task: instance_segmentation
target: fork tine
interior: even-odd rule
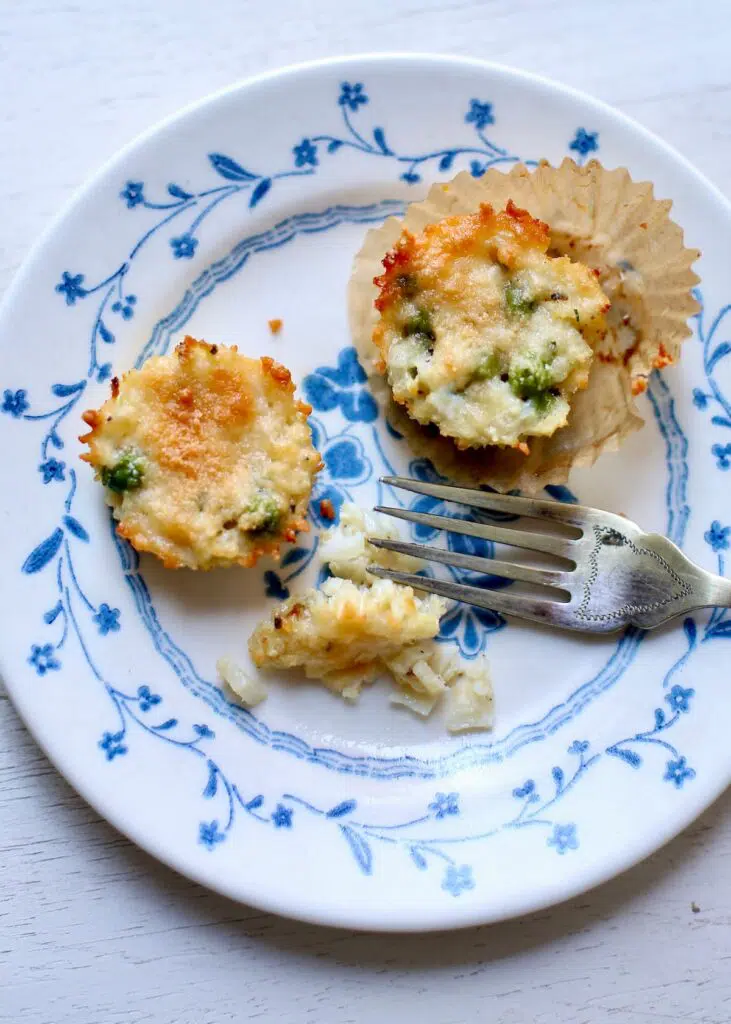
[[[514,615],[518,617],[566,628],[575,628],[575,618],[568,610],[568,605],[563,603],[519,596],[499,591],[459,584],[449,581],[386,569],[378,566],[368,565],[368,572],[378,577],[482,608]]]
[[[578,526],[583,526],[595,520],[594,510],[580,505],[568,504],[553,500],[539,499],[482,491],[450,484],[436,484],[400,477],[386,476],[381,478],[381,482],[390,486],[446,501],[451,501],[491,511],[560,522]]]
[[[493,541],[494,542],[551,554],[572,561],[571,546],[574,542],[570,539],[530,533],[519,530],[502,528],[487,524],[472,522],[429,513],[421,513],[409,510],[381,506],[377,506],[376,511],[415,523],[433,528]]]
[[[454,566],[460,568],[543,586],[564,588],[567,586],[566,573],[532,568],[502,561],[475,556],[449,550],[433,548],[425,545],[369,537],[368,542],[373,546],[417,558]]]

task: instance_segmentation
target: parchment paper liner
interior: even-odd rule
[[[410,205],[403,218],[389,218],[383,225],[369,231],[355,260],[348,295],[350,324],[355,347],[377,397],[393,426],[404,436],[415,454],[430,458],[438,471],[449,478],[474,485],[488,484],[502,490],[538,491],[548,483],[565,483],[573,466],[592,465],[602,451],[617,449],[625,437],[644,425],[632,397],[645,390],[649,373],[677,361],[682,341],[691,333],[687,319],[699,309],[690,289],[700,280],[690,268],[700,252],[684,247],[682,229],[669,218],[671,200],[655,200],[651,183],[634,183],[625,169],[606,170],[595,160],[582,167],[568,158],[556,169],[544,163],[531,172],[523,165],[515,165],[508,174],[492,168],[479,180],[464,171],[449,183],[433,185],[424,201]],[[496,447],[459,451],[451,440],[415,422],[391,397],[385,379],[374,370],[378,354],[371,337],[377,316],[373,303],[377,293],[372,279],[381,272],[383,255],[392,247],[404,227],[416,234],[430,223],[451,215],[472,212],[484,201],[502,210],[509,199],[551,227],[552,254],[565,254],[600,271],[600,283],[612,303],[607,338],[597,347],[587,389],[574,395],[569,423],[549,438],[529,438],[530,455]]]

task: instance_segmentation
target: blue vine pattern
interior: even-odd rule
[[[315,174],[323,159],[346,149],[393,162],[402,182],[417,184],[425,171],[446,173],[465,161],[476,178],[491,166],[516,162],[519,158],[498,147],[484,132],[496,121],[492,103],[472,98],[463,119],[477,137],[472,145],[446,147],[423,154],[398,154],[388,143],[383,127],[364,128],[355,118],[370,101],[363,84],[342,82],[338,99],[345,132],[340,136],[315,133],[292,146],[292,166],[268,175],[251,171],[234,158],[217,152],[207,155],[212,171],[226,182],[192,192],[175,183],[168,184],[166,199],[150,200],[144,182],[129,180],[119,194],[128,209],[161,213],[110,275],[90,287],[84,274],[65,270],[55,289],[69,307],[98,294],[90,335],[88,368],[80,380],[52,385],[50,409],[35,412],[26,388],[4,388],[0,412],[15,420],[45,423],[37,468],[44,486],[67,485],[58,526],[24,559],[22,573],[32,576],[54,565],[55,602],[43,615],[44,626],[56,629],[56,639],[32,645],[27,661],[40,678],[61,671],[64,645],[74,636],[91,671],[109,697],[114,718],[97,741],[101,756],[109,763],[129,753],[135,729],[200,760],[205,772],[201,795],[208,809],[197,825],[197,841],[210,852],[227,840],[241,816],[278,830],[293,830],[301,814],[311,815],[336,828],[361,873],[373,874],[379,848],[395,847],[420,871],[438,870],[442,891],[454,898],[478,885],[472,868],[453,853],[504,831],[530,828],[543,832],[546,847],[562,856],[579,848],[579,826],[554,815],[559,803],[606,754],[637,770],[644,762],[639,750],[660,749],[666,758],[662,779],[678,790],[695,777],[695,769],[666,735],[691,708],[697,690],[674,681],[700,644],[731,635],[730,613],[716,608],[701,631],[693,617],[684,622],[686,649],[663,677],[664,707],[656,707],[652,726],[590,755],[587,740],[574,740],[566,750],[569,762],[553,765],[544,780],[526,779],[511,791],[517,809],[503,821],[479,834],[453,831],[463,812],[459,792],[437,792],[419,816],[406,822],[378,823],[363,818],[353,797],[324,809],[294,794],[243,793],[211,754],[215,731],[203,721],[186,725],[163,711],[164,698],[144,682],[131,694],[109,682],[91,653],[83,623],[90,624],[102,639],[121,630],[121,610],[86,593],[74,567],[74,547],[90,543],[89,533],[72,512],[77,485],[76,471],[59,457],[66,445],[58,429],[77,406],[89,382],[109,379],[113,365],[100,354],[114,344],[113,317],[122,324],[134,318],[140,298],[126,284],[136,256],[149,241],[178,219],[186,225],[167,239],[172,259],[193,260],[197,255],[201,225],[223,202],[244,194],[251,210],[259,205],[281,179]],[[312,416],[312,430],[326,467],[312,497],[311,516],[317,525],[330,525],[321,502],[329,499],[335,511],[375,474],[369,450],[377,452],[383,469],[393,473],[378,432],[378,412],[352,348],[340,352],[336,366],[316,368],[303,382],[306,396],[319,416]],[[668,534],[681,543],[688,517],[685,495],[687,474],[686,445],[666,383],[654,378],[649,396],[666,443],[671,492],[668,502]],[[717,365],[731,353],[731,342],[715,340],[731,308],[726,305],[706,329],[702,305],[696,327],[703,349],[706,387],[692,393],[697,410],[713,409],[712,425],[731,429],[731,407],[716,378]],[[500,615],[471,609],[451,611],[442,622],[442,640],[456,643],[465,657],[476,657],[489,634],[506,626]],[[385,202],[368,208],[334,208],[323,215],[302,215],[274,228],[268,246],[286,244],[294,235],[291,225],[309,219],[307,230],[325,230],[347,217],[363,223],[380,220],[403,205]],[[280,573],[266,572],[263,583],[269,597],[286,597],[289,584],[310,565],[318,547],[316,539],[309,548],[293,547],[282,560]],[[731,527],[715,519],[704,534],[723,575],[731,538]],[[598,149],[598,134],[580,127],[567,145],[580,163]],[[631,661],[641,637],[629,630],[616,649],[617,669],[608,675],[610,685]],[[117,540],[128,580],[138,598],[146,593],[135,553]],[[490,556],[493,546],[461,537],[448,540],[457,549]],[[411,461],[408,471],[423,480],[440,479],[426,459]],[[721,471],[731,468],[731,444],[714,444],[711,450]],[[410,507],[439,511],[435,499],[416,498]],[[567,488],[549,488],[553,498],[576,501]],[[256,248],[248,248],[227,273],[235,273]],[[531,739],[519,727],[512,752]],[[402,774],[417,773],[416,759],[406,758]],[[329,766],[353,772],[343,755]],[[430,532],[415,526],[417,540],[432,541]],[[322,417],[334,414],[341,418],[337,431]],[[302,742],[290,736],[304,757]]]
[[[720,333],[731,325],[728,318],[731,311],[731,304],[724,306],[711,321],[709,325],[706,324],[706,312],[700,291],[696,289],[695,296],[701,307],[696,315],[698,339],[702,346],[705,387],[697,387],[693,389],[693,403],[698,410],[712,412],[711,424],[725,431],[731,430],[731,401],[724,394],[717,378],[718,369],[731,353],[731,340],[725,339],[719,340]],[[714,442],[710,450],[719,470],[728,471],[731,467],[731,442]]]

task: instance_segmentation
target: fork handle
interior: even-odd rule
[[[707,573],[708,599],[704,606],[726,607],[727,608],[731,607],[731,580],[711,573]]]

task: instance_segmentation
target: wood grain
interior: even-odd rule
[[[352,934],[296,924],[228,902],[179,877],[139,851],[91,811],[53,770],[19,722],[6,697],[0,698],[0,1021],[15,1024],[159,1024],[275,1020],[282,1024],[368,1024],[412,1019],[434,1024],[484,1020],[496,1024],[639,1024],[659,1021],[722,1024],[731,1020],[731,798],[728,794],[686,833],[639,867],[583,898],[526,919],[445,936],[391,937]],[[113,5],[101,0],[0,0],[0,194],[3,214],[0,235],[0,289],[6,288],[32,240],[85,177],[137,133],[183,105],[248,74],[305,59],[373,50],[434,50],[482,57],[536,71],[593,93],[635,117],[684,153],[726,193],[731,193],[731,16],[724,0],[596,0],[375,0],[345,4],[329,0],[205,0],[129,0]]]

